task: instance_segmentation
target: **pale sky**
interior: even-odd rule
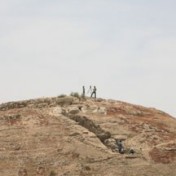
[[[42,97],[57,96],[61,94],[69,94],[72,92],[81,92],[83,84],[87,89],[91,85],[97,85],[97,97],[123,101],[148,107],[154,107],[164,111],[176,117],[176,82],[175,78],[176,72],[176,0],[67,0],[0,0],[0,78],[1,82],[0,87],[0,103]]]

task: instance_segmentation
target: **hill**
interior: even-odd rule
[[[119,101],[100,99],[93,99],[87,98],[83,100],[78,97],[70,96],[61,96],[59,97],[47,98],[5,103],[0,105],[0,175],[5,176],[118,176],[175,176],[176,170],[176,120],[168,114],[153,108],[148,108]],[[121,140],[125,151],[120,154],[117,146],[116,140]]]

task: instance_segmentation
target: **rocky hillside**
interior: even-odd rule
[[[147,108],[118,101],[99,99],[94,100],[89,98],[82,100],[80,98],[67,96],[62,96],[51,98],[44,98],[32,100],[5,103],[0,105],[0,176],[118,176],[175,176],[176,170],[176,119],[161,111],[151,108]],[[117,141],[121,140],[123,145],[124,151],[120,153],[117,145]]]

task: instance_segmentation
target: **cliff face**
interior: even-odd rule
[[[16,102],[12,102],[0,105],[0,175],[7,176],[101,176],[134,176],[138,175],[143,176],[166,176],[175,176],[176,170],[176,119],[161,111],[155,109],[134,105],[119,101],[98,99],[97,100],[91,99],[81,100],[75,97],[57,97],[53,98],[46,98]],[[124,148],[124,153],[122,154],[117,150],[116,140],[121,140]]]

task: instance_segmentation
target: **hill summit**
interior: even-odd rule
[[[113,100],[87,98],[83,99],[78,96],[66,96],[62,96],[47,98],[43,98],[14,102],[5,103],[0,105],[0,135],[1,139],[0,146],[0,175],[7,176],[118,176],[175,176],[176,171],[176,120],[168,114],[153,108],[149,108],[124,102]],[[123,149],[123,151],[120,150],[120,144]]]

